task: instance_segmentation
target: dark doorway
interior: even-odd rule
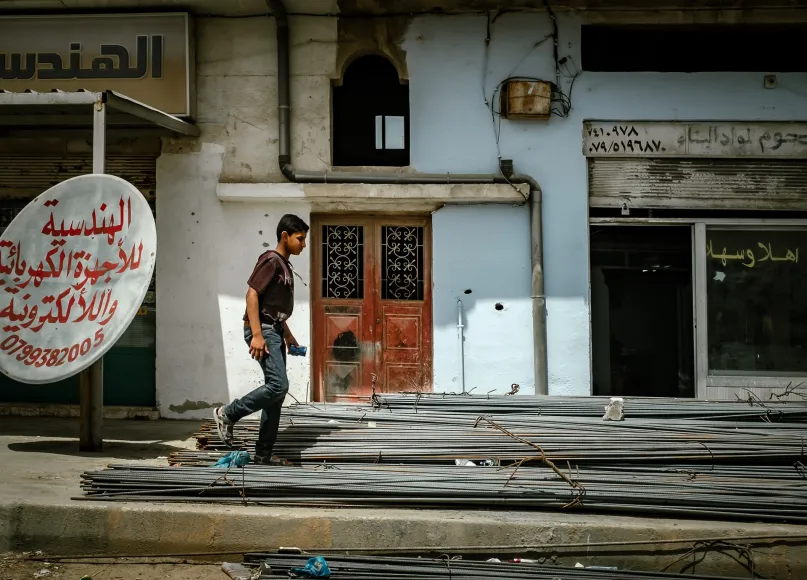
[[[594,394],[607,396],[694,397],[694,340],[692,284],[692,239],[690,227],[654,226],[591,226],[591,291],[592,313]]]

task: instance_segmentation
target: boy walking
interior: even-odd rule
[[[290,466],[292,462],[271,454],[277,439],[282,405],[289,388],[286,367],[287,348],[298,345],[286,322],[292,313],[294,304],[294,273],[288,258],[292,255],[299,255],[306,246],[306,237],[310,227],[297,215],[287,214],[282,217],[277,227],[277,247],[261,255],[247,283],[246,310],[244,318],[244,336],[252,357],[260,362],[264,375],[264,384],[243,397],[215,410],[214,415],[219,436],[228,447],[233,445],[233,425],[243,418],[257,411],[262,411],[258,438],[256,444],[254,462],[258,464]]]

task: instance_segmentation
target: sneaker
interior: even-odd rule
[[[223,414],[223,407],[219,407],[214,410],[214,418],[219,438],[227,447],[232,447],[234,438],[233,425]]]
[[[290,461],[279,457],[275,455],[257,455],[257,453],[254,457],[254,463],[258,465],[281,466],[286,467],[290,467],[294,464]]]

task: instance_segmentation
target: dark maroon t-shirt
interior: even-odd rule
[[[272,324],[285,322],[292,314],[294,303],[294,286],[293,271],[290,263],[274,250],[269,250],[260,256],[248,281],[248,286],[255,290],[259,297],[259,315],[261,324]],[[248,323],[248,316],[245,312],[244,321]]]

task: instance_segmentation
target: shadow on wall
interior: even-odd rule
[[[434,345],[436,391],[460,391],[462,386],[459,382],[458,299],[462,301],[466,390],[475,388],[474,393],[508,392],[512,383],[519,383],[522,394],[534,393],[529,215],[527,207],[478,205],[442,208],[433,215]]]
[[[448,207],[436,211],[433,218],[433,253],[435,293],[439,292],[440,305],[435,294],[434,326],[457,326],[456,299],[462,300],[464,310],[471,318],[465,324],[473,323],[477,314],[488,317],[505,316],[513,302],[530,298],[531,265],[528,211],[526,207],[518,206],[477,205]]]
[[[217,197],[216,190],[222,165],[223,148],[208,144],[198,153],[161,156],[158,162],[158,233],[159,245],[157,271],[158,287],[157,368],[158,404],[163,417],[188,419],[210,417],[213,408],[245,394],[261,383],[262,375],[259,365],[250,358],[244,339],[243,320],[245,305],[246,283],[260,254],[276,246],[276,226],[283,213],[296,213],[308,222],[309,211],[306,205],[222,203]],[[301,344],[309,343],[308,284],[310,265],[308,250],[291,261],[300,277],[295,280],[295,312],[290,325]],[[308,383],[308,359],[288,361],[292,395],[304,398]]]
[[[294,213],[310,224],[309,208],[305,204],[247,203],[220,203],[220,223],[217,229],[222,235],[217,247],[217,286],[219,298],[219,332],[224,338],[223,342],[230,399],[244,394],[263,383],[263,376],[259,366],[249,355],[243,335],[243,319],[248,279],[259,256],[266,251],[275,248],[277,243],[277,224],[285,213]],[[309,234],[308,246],[300,256],[293,256],[290,260],[295,272],[295,309],[288,325],[301,345],[310,345],[309,287],[311,239]],[[305,401],[309,384],[309,357],[288,357],[287,364],[291,395]]]

